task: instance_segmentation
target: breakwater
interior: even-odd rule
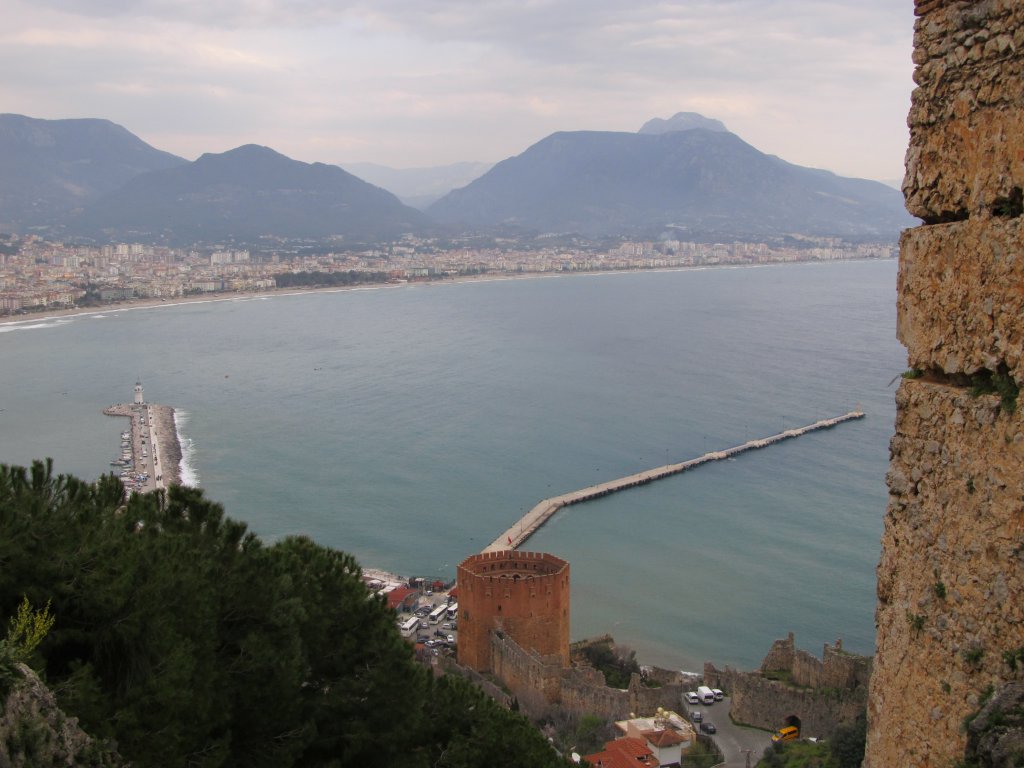
[[[144,492],[165,488],[169,485],[180,483],[181,448],[177,436],[173,407],[146,403],[126,403],[113,405],[102,410],[105,415],[130,418],[130,426],[127,439],[122,440],[122,459],[111,463],[120,469],[122,481],[133,491]]]
[[[864,412],[857,410],[836,417],[820,420],[809,425],[784,431],[768,437],[752,440],[724,450],[709,452],[690,460],[679,463],[665,465],[542,500],[513,525],[481,551],[488,552],[518,548],[560,509],[566,506],[581,503],[687,471],[709,462],[727,459],[748,451],[762,448],[815,431],[830,428],[847,421],[864,418]]]

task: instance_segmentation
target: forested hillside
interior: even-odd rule
[[[195,489],[174,487],[166,494],[135,495],[124,505],[120,481],[110,475],[93,484],[53,474],[50,464],[36,463],[29,469],[0,465],[0,618],[5,628],[25,596],[38,609],[49,603],[56,621],[32,659],[65,712],[78,717],[87,733],[115,744],[121,756],[136,766],[541,766],[562,764],[538,732],[523,719],[497,706],[459,678],[435,679],[412,659],[411,649],[396,632],[393,614],[364,588],[358,563],[349,555],[296,536],[268,546]]]

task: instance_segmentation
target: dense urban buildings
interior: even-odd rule
[[[472,276],[683,268],[708,265],[891,258],[897,253],[895,243],[852,243],[832,238],[796,239],[775,243],[703,243],[672,240],[653,242],[620,242],[609,247],[588,244],[551,246],[524,245],[511,240],[482,247],[447,247],[427,239],[411,238],[359,252],[335,252],[324,246],[288,244],[259,251],[215,245],[181,249],[129,243],[95,246],[61,244],[32,237],[0,236],[0,314],[100,305],[134,299],[165,299],[226,292],[261,292],[283,287],[323,287],[355,283],[443,279]]]

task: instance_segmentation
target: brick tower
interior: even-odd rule
[[[559,655],[567,667],[569,662],[569,633],[570,611],[569,563],[550,554],[506,550],[473,555],[460,564],[457,570],[459,597],[459,625],[458,662],[479,671],[491,671],[490,634],[492,630],[502,631],[523,648],[535,651],[542,655]]]

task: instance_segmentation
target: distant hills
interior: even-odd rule
[[[269,148],[249,144],[220,154],[205,154],[193,163],[150,146],[123,128],[106,120],[41,120],[18,115],[0,115],[0,232],[28,232],[101,241],[123,240],[180,243],[231,239],[252,242],[264,237],[358,242],[395,239],[403,234],[520,232],[525,235],[554,233],[593,236],[757,237],[796,234],[892,239],[914,220],[904,211],[901,193],[877,182],[839,177],[830,172],[800,167],[756,150],[716,121],[694,113],[679,113],[667,120],[651,119],[637,133],[581,131],[556,133],[491,168],[479,163],[401,170],[367,164],[350,166],[381,186],[376,186],[335,165],[295,161]],[[401,202],[392,191],[419,205],[462,183],[422,212]]]
[[[63,219],[75,208],[102,195],[113,191],[141,173],[171,168],[185,164],[186,160],[150,146],[124,128],[107,120],[90,119],[43,120],[12,114],[0,114],[0,230],[17,231],[30,227],[52,225],[56,219]]]
[[[497,164],[490,172],[463,188],[450,193],[429,208],[427,213],[442,222],[474,229],[502,226],[549,233],[575,232],[591,236],[625,234],[652,238],[669,231],[685,237],[777,235],[791,233],[856,237],[892,237],[915,221],[904,209],[902,194],[878,182],[841,177],[826,171],[797,166],[759,151],[716,122],[686,112],[667,121],[649,122],[638,133],[581,131],[556,133],[534,144],[521,154]]]
[[[205,154],[194,162],[160,171],[141,174],[116,191],[103,196],[84,208],[74,226],[83,233],[117,232],[179,241],[246,240],[267,236],[322,239],[336,237],[359,240],[390,239],[410,231],[421,232],[429,228],[429,221],[422,213],[402,204],[393,194],[372,185],[336,166],[292,160],[266,147],[247,145],[219,154]]]

